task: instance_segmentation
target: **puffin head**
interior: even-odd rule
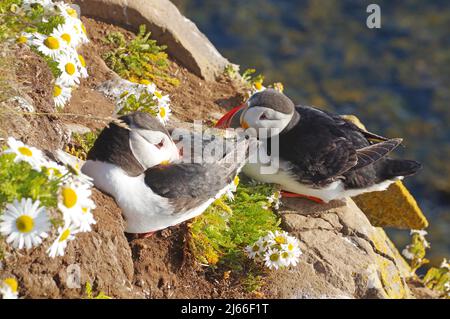
[[[295,113],[295,105],[285,94],[273,89],[266,89],[266,90],[253,94],[247,102],[247,107],[242,112],[240,118],[240,124],[243,129],[251,128],[255,129],[257,134],[259,133],[259,129],[268,129],[268,137],[276,133],[269,129],[277,129],[281,132],[288,125]]]
[[[146,169],[159,164],[168,164],[168,163],[179,159],[179,152],[177,147],[166,128],[155,118],[146,113],[140,112],[136,112],[121,118],[128,126],[130,130],[129,137],[129,143],[132,154],[141,165]]]
[[[119,118],[123,123],[122,124],[112,123],[101,132],[87,156],[87,160],[101,161],[111,163],[120,167],[131,176],[136,176],[142,174],[144,170],[159,164],[165,164],[179,159],[179,151],[165,127],[155,118],[146,113],[140,112],[136,112]]]

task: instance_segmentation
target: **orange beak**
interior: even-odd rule
[[[246,121],[242,121],[241,126],[242,128],[247,129],[250,127],[248,123]]]
[[[246,106],[246,103],[243,104],[238,106],[234,108],[228,112],[216,123],[215,127],[218,128],[224,129],[228,128],[230,124],[232,119],[235,114]]]

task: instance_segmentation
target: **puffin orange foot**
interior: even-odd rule
[[[154,231],[152,232],[138,234],[138,238],[141,239],[149,238],[150,237],[157,232]]]
[[[281,197],[290,198],[304,198],[312,201],[319,204],[324,204],[325,202],[321,199],[316,197],[300,194],[293,193],[284,191],[281,191]]]

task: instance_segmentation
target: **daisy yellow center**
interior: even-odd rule
[[[286,243],[286,239],[284,237],[280,236],[276,236],[274,239],[276,243],[280,244],[284,244]]]
[[[68,75],[73,75],[75,73],[76,69],[76,68],[74,64],[69,62],[65,65],[65,69],[66,73],[70,74]]]
[[[154,94],[159,100],[160,98],[161,100],[162,96],[161,92],[157,91],[155,91]]]
[[[12,278],[6,278],[3,282],[15,293],[17,292],[18,288],[18,284],[16,279]]]
[[[66,33],[65,33],[61,35],[61,38],[67,42],[69,45],[71,41],[71,37],[70,34]]]
[[[279,260],[279,254],[277,253],[272,254],[270,256],[270,260],[273,262],[275,262]]]
[[[33,218],[27,215],[22,215],[16,219],[16,226],[19,232],[24,233],[28,233],[33,230],[34,226],[34,222]]]
[[[19,153],[25,156],[30,157],[34,154],[32,152],[29,148],[25,147],[19,147],[18,149]]]
[[[48,38],[44,40],[44,45],[53,50],[55,50],[59,49],[60,45],[60,44],[57,38],[50,36]]]
[[[292,251],[294,249],[294,245],[292,244],[288,244],[288,247],[287,247],[289,251]]]
[[[289,253],[287,252],[283,252],[281,256],[283,257],[281,258],[288,258],[289,257]]]
[[[62,88],[60,86],[56,85],[54,87],[53,96],[56,97],[60,96],[62,92]]]
[[[160,108],[159,113],[162,118],[164,118],[166,116],[166,112],[165,108]]]
[[[254,85],[257,90],[261,90],[262,88],[262,83],[260,82],[256,82]]]
[[[65,229],[61,234],[59,240],[59,242],[63,242],[64,241],[68,239],[66,238],[68,238],[70,234],[70,230],[69,229]]]
[[[69,9],[66,9],[67,14],[72,17],[75,18],[77,18],[78,14],[77,16],[77,12],[76,10],[72,8],[67,8]]]
[[[139,81],[141,82],[139,83],[146,85],[150,84],[151,82],[145,79],[143,79]]]
[[[81,65],[84,67],[86,67],[86,63],[84,57],[82,55],[78,55],[79,60]]]
[[[27,38],[24,36],[20,36],[17,38],[17,42],[20,43],[25,43],[27,42]]]
[[[259,246],[258,245],[254,245],[252,248],[252,251],[255,252],[259,251]]]
[[[237,186],[238,186],[240,180],[238,176],[236,176],[233,181],[234,185]]]
[[[71,188],[65,187],[67,188],[63,188],[62,193],[63,201],[64,205],[68,208],[71,208],[75,206],[77,202],[77,193]]]
[[[88,208],[87,207],[83,207],[82,210],[83,214],[86,214],[88,212]]]

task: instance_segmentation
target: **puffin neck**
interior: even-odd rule
[[[297,125],[297,124],[300,120],[300,114],[294,108],[294,113],[290,121],[286,127],[279,133],[281,134],[285,133],[289,131],[295,126]]]

